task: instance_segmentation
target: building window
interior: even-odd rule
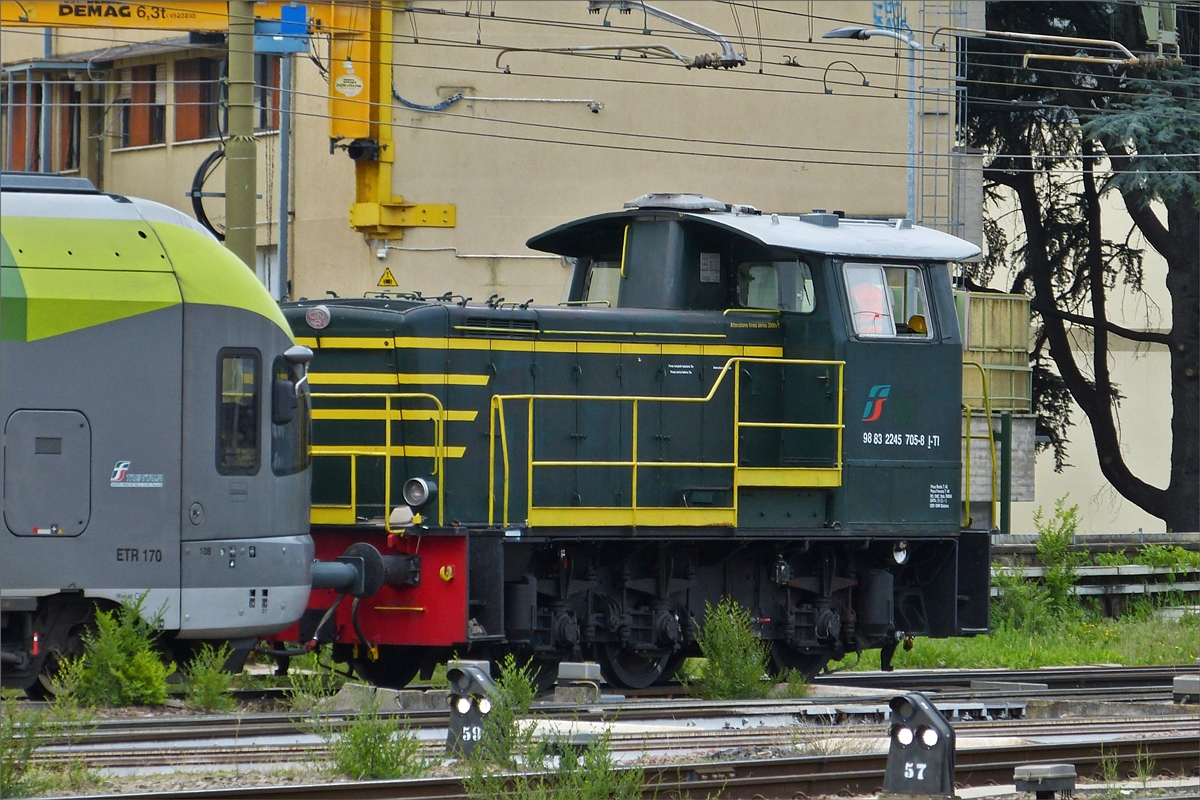
[[[71,171],[80,169],[81,119],[81,92],[72,85],[68,85],[60,87],[59,128],[59,147],[57,148],[59,156],[59,169],[63,171]]]
[[[128,68],[121,71],[122,78],[117,99],[121,117],[121,147],[132,147],[165,143],[166,97],[166,64],[160,64]]]
[[[217,59],[197,58],[177,61],[175,65],[175,141],[179,142],[218,137],[223,127],[221,107],[223,88],[221,80],[225,61]]]
[[[217,436],[217,471],[223,475],[253,475],[258,472],[260,452],[259,441],[259,410],[260,406],[259,355],[257,350],[222,349],[219,354]]]
[[[27,85],[23,82],[12,85],[11,109],[12,115],[6,128],[9,136],[7,169],[19,171],[36,171],[40,169],[39,158],[39,150],[41,119],[41,82],[31,84],[31,103],[27,101],[26,93]]]
[[[280,86],[280,58],[276,55],[255,55],[255,101],[256,109],[255,130],[279,130]]]

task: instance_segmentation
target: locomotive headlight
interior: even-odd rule
[[[466,715],[471,710],[471,701],[469,697],[461,696],[455,701],[455,708],[459,714]]]
[[[410,478],[403,486],[402,494],[406,503],[414,509],[418,509],[428,503],[436,494],[437,489],[436,482],[431,479],[421,478]]]
[[[478,703],[478,707],[481,714],[488,714],[492,708],[492,703],[488,698],[484,697],[479,699]]]
[[[893,730],[893,736],[900,745],[907,748],[914,740],[914,733],[912,729],[905,726],[896,726]]]
[[[319,305],[310,308],[306,311],[305,318],[307,324],[314,329],[322,329],[329,325],[331,318],[329,308],[323,305]]]
[[[892,553],[893,559],[897,565],[901,565],[905,564],[909,557],[908,545],[906,541],[900,541],[894,545]]]
[[[919,737],[922,744],[930,749],[936,746],[940,738],[938,733],[935,729],[928,727],[923,727],[919,729]]]

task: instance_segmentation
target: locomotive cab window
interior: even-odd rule
[[[306,384],[301,384],[298,393],[293,370],[303,368],[293,366],[284,357],[276,357],[272,367],[272,423],[271,432],[272,446],[271,465],[273,473],[280,476],[295,474],[307,468],[311,462],[310,447],[310,407]]]
[[[620,261],[593,261],[589,267],[584,280],[583,295],[581,299],[590,304],[602,305],[607,302],[607,307],[617,308],[621,276],[620,271]]]
[[[260,456],[260,358],[257,350],[223,349],[218,353],[217,466],[218,473],[225,475],[252,475],[258,473]]]
[[[919,268],[858,264],[848,264],[843,269],[854,331],[858,336],[866,338],[905,338],[926,339],[930,337],[925,287]]]
[[[808,263],[797,261],[746,262],[738,266],[738,301],[740,306],[747,308],[774,309],[810,313],[815,307],[813,280]]]

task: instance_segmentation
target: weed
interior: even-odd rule
[[[798,669],[789,669],[784,678],[784,682],[776,685],[770,691],[770,696],[778,698],[797,699],[807,697],[809,690],[809,685],[806,675]]]
[[[1149,749],[1145,747],[1142,743],[1138,743],[1134,766],[1136,775],[1142,784],[1143,788],[1147,788],[1148,784],[1155,774],[1156,764],[1156,760],[1150,753]]]
[[[144,593],[135,600],[124,600],[121,606],[112,611],[96,611],[96,630],[82,634],[85,650],[79,660],[81,664],[72,675],[73,692],[82,705],[100,706],[161,705],[167,698],[167,677],[174,672],[174,664],[164,665],[154,647],[160,615],[156,615],[152,623],[143,619],[143,606],[148,593]]]
[[[320,650],[315,650],[301,656],[293,657],[287,677],[288,685],[285,692],[292,710],[304,714],[312,714],[317,713],[326,700],[338,692],[346,681],[347,676],[335,670],[330,662],[323,662],[320,657]]]
[[[449,682],[447,678],[447,664],[437,664],[434,668],[430,680],[430,685],[432,689],[440,689],[444,690],[449,688]]]
[[[534,725],[520,723],[529,712],[536,693],[530,664],[518,665],[514,656],[510,652],[499,664],[499,671],[491,697],[492,709],[483,719],[483,736],[474,753],[474,761],[507,769],[516,769],[522,761],[527,762],[534,753],[533,739]]]
[[[1054,618],[1077,615],[1080,607],[1073,594],[1074,586],[1078,575],[1077,570],[1083,559],[1080,554],[1071,552],[1070,548],[1079,524],[1078,505],[1066,506],[1067,496],[1057,499],[1053,516],[1047,520],[1040,506],[1034,514],[1033,522],[1039,533],[1036,545],[1039,559],[1046,569],[1043,583],[1046,589],[1047,610]]]
[[[223,643],[218,649],[205,642],[200,648],[191,661],[188,667],[188,683],[186,689],[187,701],[195,708],[212,711],[228,711],[234,707],[234,699],[230,693],[233,677],[230,673],[224,670],[224,665],[231,653],[230,648]]]
[[[1118,791],[1118,783],[1120,779],[1119,770],[1119,753],[1115,750],[1106,751],[1103,743],[1100,748],[1100,758],[1099,765],[1101,778],[1106,788],[1105,796],[1116,796]]]
[[[722,598],[715,607],[706,602],[705,621],[697,641],[706,659],[703,665],[699,681],[700,695],[707,699],[736,699],[764,697],[771,687],[761,679],[767,671],[767,650],[761,639],[756,636],[751,621],[750,611],[729,596]]]
[[[796,725],[792,730],[792,747],[799,753],[805,755],[820,755],[825,756],[834,755],[867,753],[874,751],[875,745],[871,737],[847,735],[845,731],[838,731],[835,735],[835,729],[828,726]]]
[[[377,696],[372,692],[364,708],[338,735],[326,734],[330,754],[336,771],[354,780],[372,780],[419,777],[427,771],[428,765],[422,756],[420,741],[396,719],[380,716]]]
[[[2,714],[0,718],[0,797],[14,797],[37,793],[42,790],[36,775],[29,768],[29,760],[37,746],[37,738],[43,726],[43,715],[37,711],[20,705],[18,698],[21,692],[7,689],[2,691]]]

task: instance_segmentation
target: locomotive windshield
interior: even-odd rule
[[[919,268],[862,264],[849,264],[843,267],[855,334],[867,338],[929,338],[924,284]]]
[[[601,305],[606,303],[608,308],[616,308],[618,304],[618,295],[620,284],[620,263],[615,261],[593,261],[589,267],[585,282],[582,300],[589,304]]]
[[[749,262],[743,263],[738,267],[738,301],[742,307],[786,310],[809,314],[815,307],[814,287],[810,269],[807,263],[796,261]]]
[[[259,356],[256,350],[222,349],[218,355],[220,367],[219,374],[217,458],[217,471],[224,475],[254,475],[259,470]]]
[[[289,402],[294,399],[295,409],[290,419],[281,424],[273,418],[271,432],[272,448],[271,463],[273,474],[281,476],[295,474],[307,468],[311,462],[310,447],[310,414],[307,384],[302,384],[298,392],[292,375],[293,366],[283,357],[277,357],[273,364],[272,392],[290,394]]]

